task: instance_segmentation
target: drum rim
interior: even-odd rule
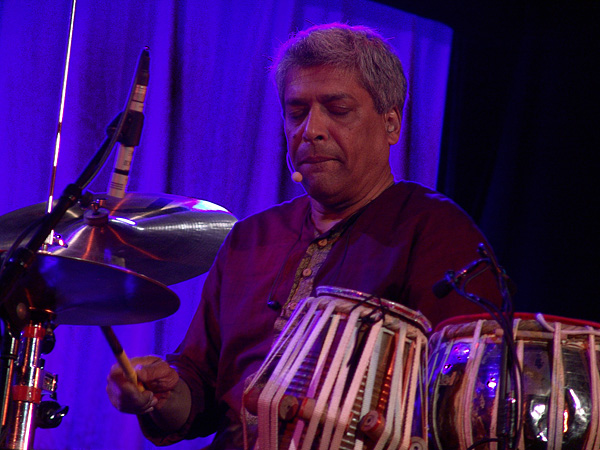
[[[318,286],[316,289],[317,296],[323,296],[327,295],[339,297],[353,301],[364,300],[371,298],[379,299],[387,308],[411,323],[417,325],[426,335],[432,332],[432,324],[420,311],[411,309],[404,305],[373,295],[349,288],[330,286]]]
[[[463,324],[473,322],[480,320],[494,320],[488,313],[479,313],[481,314],[460,315],[448,318],[437,324],[433,332],[438,332],[447,326]],[[600,323],[585,320],[554,315],[549,315],[541,313],[547,322],[557,322],[568,325],[577,326],[590,326],[596,329],[600,329]],[[525,320],[536,320],[536,313],[524,312],[514,312],[514,318]]]

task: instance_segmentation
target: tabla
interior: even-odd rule
[[[420,313],[391,302],[352,290],[320,286],[317,297],[309,297],[300,303],[276,342],[264,363],[245,393],[244,402],[246,409],[258,414],[258,436],[257,447],[264,450],[285,449],[401,449],[427,450],[426,384],[427,337],[431,325]]]
[[[513,429],[519,430],[518,450],[598,450],[600,446],[600,324],[559,317],[516,313],[513,328],[517,358],[522,369],[522,393],[520,404],[521,417],[517,419]],[[496,429],[499,401],[496,391],[500,378],[502,332],[497,323],[484,316],[464,316],[441,323],[430,339],[430,415],[431,440],[437,449],[450,450],[459,449],[463,450],[484,439],[496,437]],[[488,443],[475,446],[477,450],[496,449],[497,443]]]

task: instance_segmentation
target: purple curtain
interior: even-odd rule
[[[128,191],[171,194],[207,200],[223,206],[241,218],[303,192],[290,179],[285,163],[285,147],[277,96],[266,69],[277,45],[293,31],[318,23],[337,21],[373,26],[389,38],[402,59],[409,82],[409,98],[404,113],[402,140],[393,150],[392,163],[395,176],[435,187],[452,32],[445,26],[371,1],[355,0],[326,2],[279,0],[197,2],[168,0],[79,0],[77,6],[55,193],[76,179],[104,140],[106,126],[124,107],[139,54],[144,46],[150,46],[150,81],[146,100],[144,129],[140,146],[135,151]],[[49,187],[71,5],[70,0],[3,0],[0,9],[0,214],[47,200]],[[114,359],[98,327],[62,326],[56,328],[57,346],[46,358],[46,370],[59,374],[58,401],[71,409],[58,429],[36,431],[36,449],[114,449],[153,448],[139,433],[136,418],[116,412],[110,404],[104,390],[106,376]],[[114,327],[128,355],[165,354],[178,346],[196,307],[203,276],[170,287],[180,296],[181,306],[176,314],[154,323]],[[113,157],[88,188],[94,192],[106,192]],[[200,440],[178,444],[176,448],[199,448],[204,444]]]

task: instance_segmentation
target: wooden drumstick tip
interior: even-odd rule
[[[132,365],[114,332],[110,326],[100,326],[101,329],[118,363],[122,369],[128,380],[138,387],[139,392],[144,392],[145,390],[142,384],[138,382],[137,375]]]

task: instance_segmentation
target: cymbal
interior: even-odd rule
[[[56,314],[55,323],[73,325],[119,325],[141,323],[161,319],[176,312],[180,304],[178,296],[170,289],[164,285],[147,277],[122,268],[94,262],[42,252],[38,252],[34,262],[19,282],[10,298],[20,301],[27,299],[32,303],[31,307],[38,311],[50,311]]]
[[[52,254],[123,267],[168,285],[184,281],[206,272],[210,267],[220,246],[237,219],[224,208],[206,201],[166,194],[127,193],[123,199],[111,197],[106,194],[93,194],[95,208],[82,209],[78,204],[70,208],[55,229],[55,233],[60,235],[66,246],[48,246],[47,251]],[[11,212],[0,217],[0,250],[7,250],[23,230],[31,223],[45,214],[46,204],[40,203]]]

